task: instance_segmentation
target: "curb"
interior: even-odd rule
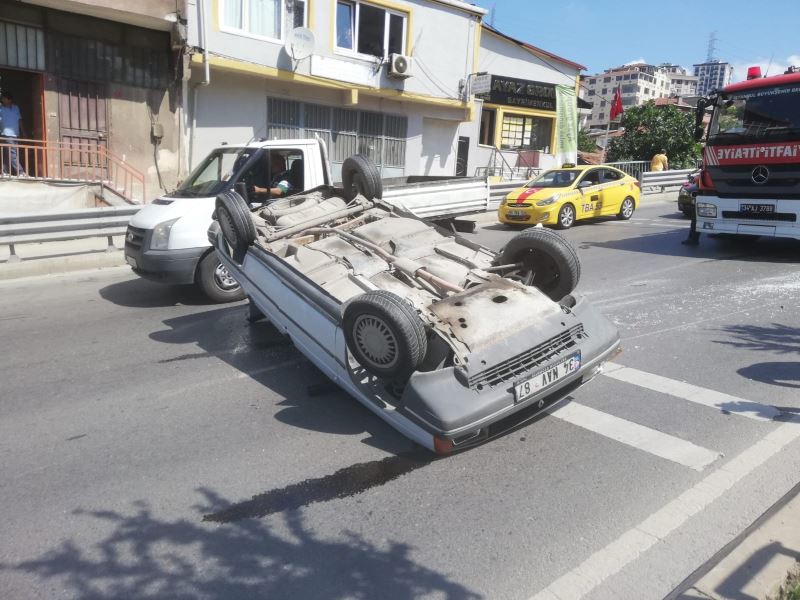
[[[31,258],[15,262],[8,262],[0,263],[0,280],[7,280],[44,275],[59,274],[68,272],[124,266],[127,264],[122,250],[104,251],[100,250],[67,256]]]
[[[798,483],[735,538],[680,583],[664,600],[732,600],[744,598],[763,598],[772,593],[783,583],[787,574],[800,558],[796,549],[800,543],[800,483]]]

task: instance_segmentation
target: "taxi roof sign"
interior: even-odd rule
[[[567,169],[576,167],[576,164],[574,163],[564,163],[561,168]]]

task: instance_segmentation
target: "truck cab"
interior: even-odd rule
[[[218,194],[234,189],[243,194],[251,205],[267,204],[277,195],[290,195],[330,182],[324,142],[312,139],[259,141],[240,146],[223,145],[213,150],[177,189],[154,200],[130,219],[125,241],[125,258],[136,274],[148,279],[168,284],[196,284],[213,302],[229,302],[244,298],[243,290],[220,262],[207,237]]]

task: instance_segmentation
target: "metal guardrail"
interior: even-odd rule
[[[693,173],[696,169],[683,169],[681,170],[653,171],[642,173],[640,177],[640,182],[643,192],[647,189],[658,188],[663,192],[666,187],[679,187],[685,183],[689,174]]]
[[[108,241],[108,250],[115,250],[113,236],[125,235],[130,217],[138,211],[141,207],[105,207],[58,212],[45,212],[17,214],[0,217],[0,245],[8,245],[10,250],[9,262],[18,262],[21,258],[16,254],[15,245],[25,243],[38,243],[102,237],[106,237]]]
[[[499,206],[501,201],[512,191],[524,185],[529,179],[522,179],[520,180],[492,184],[490,188],[490,197],[488,210],[496,210]]]
[[[60,181],[93,183],[102,185],[128,202],[141,204],[146,201],[145,179],[143,174],[109,151],[105,146],[89,141],[84,142],[76,141],[63,142],[26,139],[18,139],[11,141],[7,138],[0,138],[0,177],[4,178],[46,181]],[[16,154],[16,165],[12,161],[12,154]],[[20,174],[18,166],[23,170]]]

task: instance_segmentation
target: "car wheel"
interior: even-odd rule
[[[217,197],[215,214],[224,238],[231,249],[231,256],[237,262],[242,262],[248,248],[256,240],[256,230],[247,205],[243,198],[233,190],[222,193]]]
[[[543,228],[531,228],[519,234],[510,240],[501,253],[500,265],[516,265],[503,274],[505,277],[519,281],[526,285],[535,286],[553,300],[558,301],[573,291],[580,281],[581,267],[577,253],[570,243],[557,233]]]
[[[382,184],[380,172],[374,163],[366,156],[359,154],[346,158],[342,166],[342,179],[344,190],[344,196],[347,201],[351,201],[359,194],[363,196],[368,200],[378,199],[382,198]]]
[[[563,205],[558,214],[557,225],[558,229],[568,229],[573,225],[576,219],[575,207],[569,203]]]
[[[427,351],[427,339],[423,324],[414,308],[397,295],[384,290],[375,290],[358,296],[347,303],[344,308],[342,326],[347,345],[357,362],[369,372],[377,377],[405,381],[421,365]]]
[[[694,211],[693,207],[682,207],[680,210],[686,218],[692,218]]]
[[[634,212],[635,206],[634,200],[630,197],[626,197],[621,204],[619,214],[618,212],[617,218],[621,220],[629,220],[632,216]]]
[[[212,250],[203,257],[197,269],[196,280],[197,285],[210,300],[216,303],[223,303],[241,300],[245,297],[244,291],[238,283],[230,274],[226,267],[222,265],[216,252]]]

